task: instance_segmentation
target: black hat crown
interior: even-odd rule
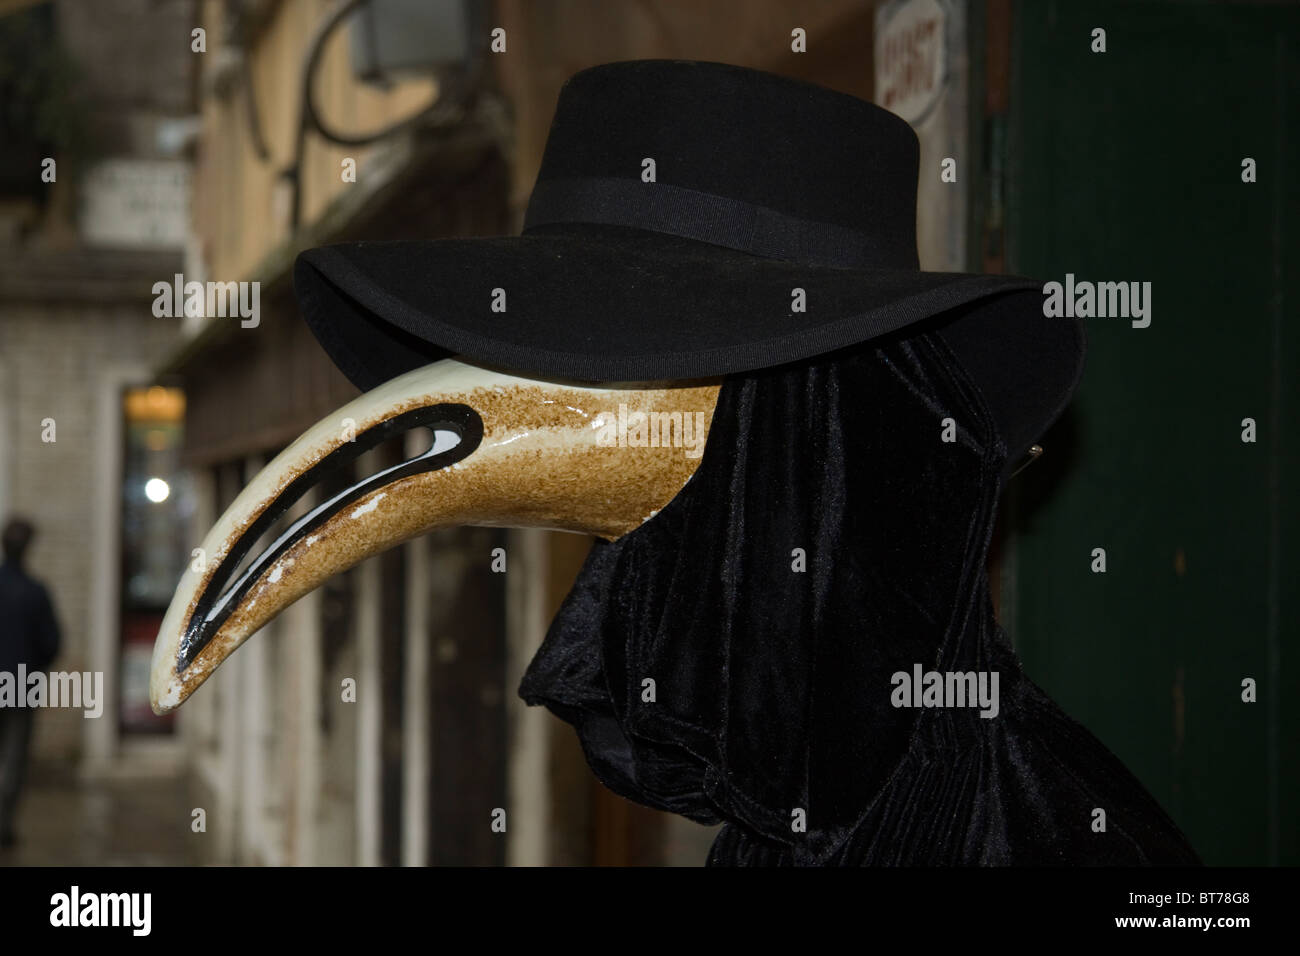
[[[724,64],[650,59],[597,66],[574,75],[561,90],[537,180],[524,221],[524,233],[542,232],[557,224],[602,224],[666,233],[771,258],[842,268],[919,269],[915,229],[919,143],[907,122],[880,107],[848,95],[768,73]]]

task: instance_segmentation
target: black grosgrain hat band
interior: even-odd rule
[[[833,267],[859,269],[919,269],[916,248],[894,237],[873,236],[859,229],[792,216],[763,205],[671,184],[612,177],[584,177],[538,181],[525,214],[523,232],[554,223],[612,225],[641,229],[694,240],[763,257]]]

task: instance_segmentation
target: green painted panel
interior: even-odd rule
[[[1299,863],[1296,694],[1300,689],[1300,633],[1296,592],[1300,486],[1300,329],[1296,325],[1300,294],[1300,8],[1282,5],[1028,2],[1017,5],[1008,195],[1010,270],[1044,279],[1151,282],[1150,326],[1137,329],[1125,318],[1090,318],[1088,369],[1072,410],[1044,439],[1045,457],[1015,480],[1007,505],[1016,529],[1007,622],[1030,675],[1122,758],[1181,825],[1206,862],[1220,864]],[[1241,680],[1257,679],[1259,702],[1242,703]],[[1258,182],[1241,182],[1245,156],[1258,162]],[[1106,574],[1091,571],[1093,548],[1106,549]],[[1105,28],[1107,53],[1091,52],[1093,29]],[[1244,418],[1257,421],[1258,442],[1241,441]]]

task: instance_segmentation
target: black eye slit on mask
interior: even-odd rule
[[[197,603],[180,644],[176,673],[190,665],[269,566],[301,539],[321,526],[327,519],[352,502],[388,484],[414,475],[446,468],[464,459],[480,445],[483,434],[483,422],[475,410],[463,404],[441,404],[408,411],[379,423],[335,449],[288,484],[239,537],[216,570]],[[293,523],[236,578],[235,574],[249,551],[303,495],[331,475],[347,467],[360,456],[389,439],[418,428],[428,429],[435,436],[429,450],[371,476],[358,480],[327,501],[321,503]],[[460,439],[453,447],[440,450],[439,432],[452,432]]]

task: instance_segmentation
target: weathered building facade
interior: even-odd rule
[[[187,2],[161,7],[142,0],[111,4],[20,3],[0,11],[0,42],[4,44],[6,120],[0,152],[0,515],[24,514],[38,529],[29,564],[51,592],[64,638],[55,669],[103,674],[102,716],[88,720],[76,709],[50,709],[38,718],[34,751],[38,757],[87,773],[153,772],[173,765],[179,751],[167,741],[164,723],[140,726],[138,668],[142,643],[125,637],[148,626],[156,599],[148,592],[175,568],[132,577],[167,547],[165,529],[126,526],[145,497],[133,465],[162,466],[173,450],[175,409],[170,404],[160,417],[128,396],[156,385],[155,368],[180,341],[180,321],[153,314],[151,285],[180,271],[188,222],[187,124],[194,110],[194,63],[186,41],[194,7]],[[179,487],[153,518],[179,513],[185,497]]]

